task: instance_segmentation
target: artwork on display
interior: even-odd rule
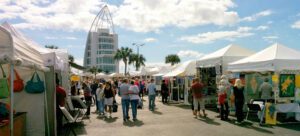
[[[295,94],[295,101],[300,103],[300,88],[297,88]]]
[[[280,87],[279,92],[279,97],[294,97],[295,93],[295,75],[291,74],[281,74],[280,76],[279,89]]]
[[[295,83],[296,87],[296,88],[300,88],[300,75],[296,75]]]
[[[276,119],[277,117],[276,114],[277,116],[276,111],[275,104],[270,103],[266,103],[266,105],[265,110],[266,110],[265,114],[266,124],[275,125],[276,125]]]
[[[267,75],[253,74],[248,74],[244,77],[246,78],[246,82],[245,87],[246,85],[247,94],[251,95],[258,94],[258,90],[260,86],[264,81],[265,78],[271,79],[272,78],[271,75]],[[272,80],[269,80],[269,83],[272,84]]]

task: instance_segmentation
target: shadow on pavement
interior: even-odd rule
[[[222,125],[220,123],[213,121],[215,120],[207,117],[199,117],[201,118],[196,118],[199,120],[204,122],[208,124],[215,125]]]
[[[274,128],[271,126],[256,126],[252,124],[254,123],[249,122],[245,122],[239,125],[235,124],[235,120],[231,120],[230,122],[229,120],[229,123],[237,126],[245,128],[252,129],[256,131],[264,133],[273,134],[273,132],[266,129],[263,128]]]
[[[75,130],[76,135],[87,135],[87,132],[85,128],[86,125],[82,123],[84,122],[78,122],[73,126],[74,132]],[[61,133],[58,133],[58,136],[62,136],[66,135],[66,129],[68,128],[63,127],[63,129]],[[72,132],[69,133],[72,134]]]
[[[276,126],[280,127],[293,130],[298,131],[300,131],[300,124],[298,123],[295,123],[291,124],[280,124]]]
[[[110,117],[98,116],[97,119],[100,119],[108,123],[112,123],[117,121],[116,120],[120,117]]]
[[[162,115],[163,113],[159,111],[153,110],[155,111],[152,111],[153,114]]]
[[[135,121],[128,120],[130,121],[124,122],[123,123],[124,126],[132,127],[136,126],[139,127],[143,125],[144,125],[143,121],[139,120]]]

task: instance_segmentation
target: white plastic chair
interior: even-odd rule
[[[72,116],[66,109],[65,107],[61,107],[60,105],[60,110],[61,110],[68,123],[67,123],[66,127],[67,125],[66,136],[70,135],[69,134],[71,130],[73,134],[74,135],[76,136],[76,134],[73,128],[75,123],[75,120]]]

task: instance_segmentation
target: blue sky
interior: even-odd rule
[[[132,47],[135,50],[131,43],[146,43],[139,51],[147,58],[147,64],[152,64],[163,63],[166,55],[171,54],[178,54],[184,62],[186,60],[199,58],[204,54],[212,52],[229,44],[236,44],[252,50],[257,51],[267,47],[273,43],[278,42],[295,49],[300,50],[300,0],[291,0],[287,1],[281,0],[234,0],[236,1],[226,0],[222,1],[216,0],[131,0],[108,0],[106,1],[96,0],[8,0],[1,0],[0,5],[0,22],[6,21],[12,24],[19,29],[28,37],[34,40],[42,46],[51,44],[56,45],[60,48],[67,48],[70,54],[75,56],[77,62],[82,64],[82,62],[87,34],[88,29],[97,13],[103,5],[107,4],[112,14],[116,32],[119,36],[119,47],[124,46]]]

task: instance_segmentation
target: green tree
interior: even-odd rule
[[[165,59],[165,62],[166,64],[171,63],[172,67],[175,63],[176,64],[180,63],[181,60],[180,59],[178,56],[179,55],[173,54],[169,54],[171,55],[167,55]]]
[[[125,65],[125,69],[124,74],[127,75],[127,67],[130,55],[132,54],[132,49],[127,47],[120,47],[122,48],[118,49],[114,57],[114,59],[119,60],[117,61],[121,60],[123,61]]]
[[[87,71],[90,72],[95,75],[95,79],[97,74],[97,73],[101,73],[103,70],[102,69],[98,69],[98,68],[94,66]]]
[[[133,64],[135,66],[136,70],[137,72],[141,66],[145,66],[145,62],[146,60],[144,56],[142,55],[135,54],[131,54],[129,60],[129,64]]]
[[[69,62],[75,63],[74,62],[74,56],[70,54],[68,56]]]

